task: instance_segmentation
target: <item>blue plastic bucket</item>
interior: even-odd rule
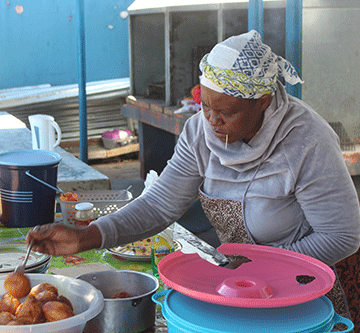
[[[247,308],[227,306],[209,303],[191,298],[174,290],[165,290],[157,293],[152,296],[153,301],[162,306],[162,313],[167,322],[168,333],[228,333],[230,332],[247,333],[320,333],[331,332],[335,324],[342,323],[348,327],[344,332],[351,332],[354,327],[353,323],[349,320],[335,313],[332,304],[328,298],[324,296],[308,302],[292,306],[272,308]]]
[[[19,150],[0,154],[0,189],[2,213],[1,222],[5,227],[31,227],[48,223],[52,223],[54,220],[55,198],[57,190],[61,191],[56,187],[57,181],[57,173],[58,165],[61,161],[61,157],[58,153],[44,150]]]

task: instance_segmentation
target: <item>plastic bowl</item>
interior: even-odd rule
[[[8,332],[25,333],[32,332],[43,333],[47,332],[56,333],[79,333],[83,332],[86,322],[98,315],[102,311],[104,304],[103,297],[100,291],[87,282],[68,277],[58,275],[42,274],[26,274],[30,280],[32,287],[38,284],[45,282],[49,283],[57,287],[60,295],[67,297],[71,302],[74,308],[75,316],[59,321],[32,325],[10,326],[0,325],[0,332]],[[0,298],[5,293],[4,284],[5,276],[0,276]]]

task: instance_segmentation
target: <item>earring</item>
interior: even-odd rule
[[[225,149],[227,149],[228,143],[228,134],[226,134],[226,138]]]

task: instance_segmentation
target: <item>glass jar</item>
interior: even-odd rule
[[[74,224],[77,226],[85,226],[89,225],[91,221],[95,220],[95,214],[94,209],[93,211],[94,206],[92,203],[88,202],[82,202],[75,205],[75,213]]]

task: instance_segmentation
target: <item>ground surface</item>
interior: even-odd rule
[[[140,195],[144,187],[144,180],[140,178],[140,163],[136,155],[137,154],[129,154],[129,156],[123,157],[118,157],[100,160],[92,161],[89,162],[90,165],[101,173],[109,177],[113,190],[120,189],[124,189],[131,185],[132,185],[131,191],[134,197]]]

